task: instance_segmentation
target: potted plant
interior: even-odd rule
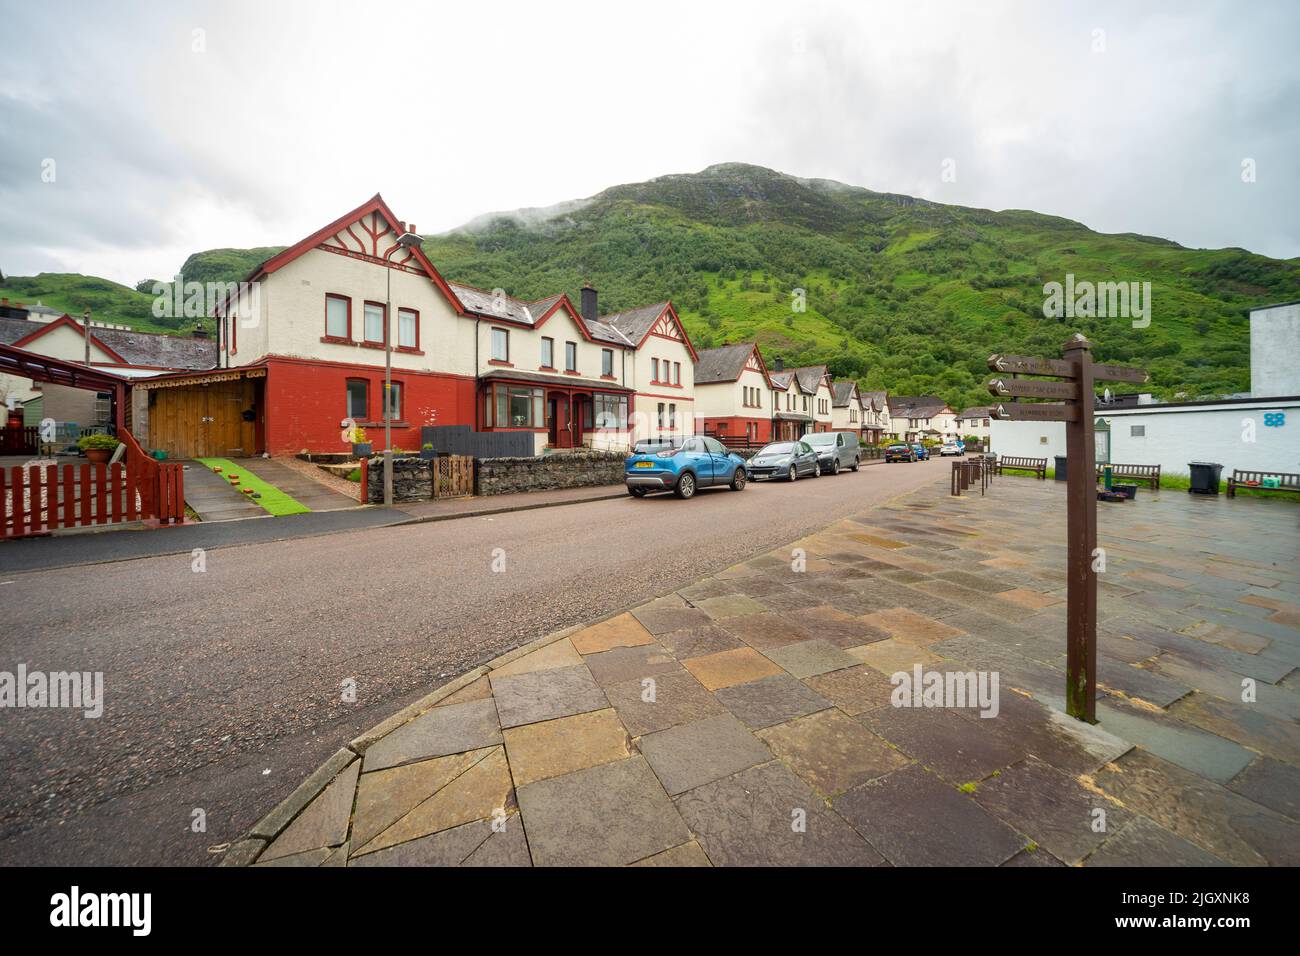
[[[357,426],[352,429],[351,439],[352,453],[355,458],[370,457],[372,454],[372,447],[368,439],[364,428]]]
[[[89,434],[79,438],[77,443],[79,448],[85,455],[89,462],[95,464],[102,464],[107,463],[119,444],[116,437],[104,434]]]
[[[430,460],[436,457],[434,447],[431,442],[427,442],[422,445],[420,453],[420,457],[426,460]]]

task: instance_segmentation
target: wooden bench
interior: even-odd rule
[[[1045,474],[1047,466],[1047,459],[1009,456],[1001,456],[994,465],[995,472],[1000,475],[1005,473],[1007,469],[1033,472],[1039,480],[1045,480]]]
[[[1096,473],[1099,481],[1103,476],[1105,467],[1111,467],[1113,478],[1128,481],[1148,483],[1152,490],[1159,490],[1161,471],[1161,465],[1124,464],[1110,463],[1097,465]]]
[[[1235,497],[1235,489],[1240,487],[1255,491],[1300,492],[1300,474],[1235,469],[1227,483],[1227,497]],[[1279,486],[1275,488],[1271,487],[1264,487],[1263,482],[1264,477],[1279,479]]]

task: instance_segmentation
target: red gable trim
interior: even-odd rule
[[[653,331],[655,324],[666,315],[670,317],[681,335],[682,339],[694,361],[698,363],[698,354],[689,337],[670,300],[664,308],[650,325],[640,341],[636,345],[637,349],[641,348]]]
[[[772,380],[770,376],[760,351],[756,343],[752,344],[752,354],[758,361],[761,372],[769,388],[776,390],[778,388]]]
[[[400,222],[378,192],[374,197],[292,246],[263,262],[250,273],[244,281],[251,282],[278,270],[321,244],[363,217],[376,212],[383,216],[391,228]],[[458,315],[465,314],[466,309],[420,247],[411,247],[411,258],[418,262],[434,284],[439,288]],[[381,254],[386,263],[390,254],[399,248],[395,243]],[[218,311],[226,305],[224,301],[217,306]]]
[[[13,347],[25,349],[27,345],[59,327],[67,326],[72,328],[84,337],[85,331],[83,326],[65,314],[58,319],[41,327],[13,343]],[[110,356],[117,362],[124,365],[129,363],[119,354],[105,344],[91,332],[91,342]]]

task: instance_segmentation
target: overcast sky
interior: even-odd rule
[[[83,272],[126,282],[173,275],[189,252],[218,247],[289,244],[380,191],[399,214],[427,233],[447,230],[480,214],[588,196],[608,186],[735,160],[963,205],[1030,209],[1076,219],[1100,231],[1149,233],[1195,247],[1239,246],[1277,257],[1300,256],[1300,56],[1300,3],[962,3],[656,2],[394,3],[127,3],[0,0],[6,41],[0,72],[0,270],[13,276],[45,271]],[[1255,182],[1242,182],[1246,161],[1253,162]]]

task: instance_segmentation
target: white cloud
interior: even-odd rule
[[[1293,4],[1260,5],[1245,17],[1234,4],[1164,5],[661,3],[656,5],[492,3],[381,8],[349,3],[225,3],[130,7],[52,2],[6,13],[10,45],[0,68],[0,123],[8,146],[0,155],[0,267],[12,275],[47,270],[91,272],[124,281],[172,274],[189,252],[205,248],[289,243],[378,191],[426,233],[450,228],[485,212],[584,197],[612,185],[734,160],[944,201],[993,208],[1026,208],[1074,218],[1102,231],[1148,232],[1195,246],[1238,245],[1281,257],[1300,255],[1294,109],[1300,72],[1290,48],[1300,16]],[[1243,157],[1258,161],[1258,183],[1240,183]],[[41,160],[57,159],[57,182],[41,182]],[[956,182],[941,181],[941,163],[956,160]],[[1093,52],[1095,29],[1105,30],[1105,53]]]

